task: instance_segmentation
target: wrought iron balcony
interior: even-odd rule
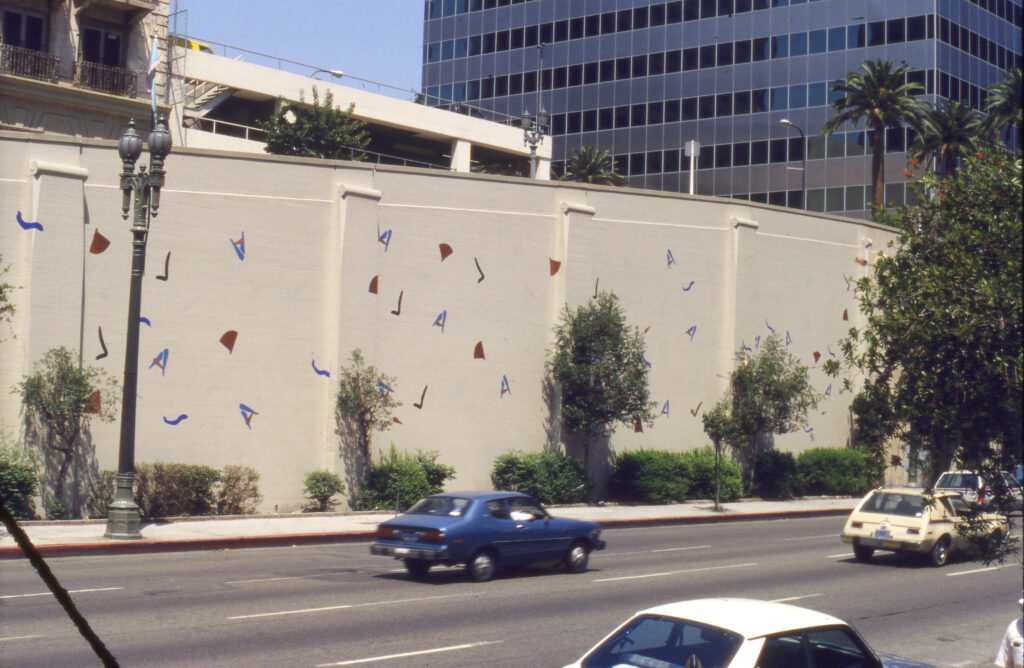
[[[76,64],[73,82],[75,86],[105,93],[133,98],[137,97],[137,73],[121,67],[113,67],[80,59]]]
[[[59,57],[45,52],[3,44],[0,44],[0,73],[10,74],[44,81],[57,82],[59,74]]]

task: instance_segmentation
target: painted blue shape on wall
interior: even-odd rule
[[[677,262],[676,261],[670,248],[667,251],[667,267],[670,267]]]
[[[164,376],[169,356],[169,350],[166,348],[157,355],[149,366],[150,370],[154,366],[158,366],[161,370],[161,375]]]
[[[506,375],[503,375],[502,377],[500,393],[500,398],[503,398],[505,394],[511,394],[509,383]]]
[[[173,420],[169,420],[167,417],[163,417],[163,421],[167,424],[173,426],[177,425],[184,420],[189,417],[185,414],[180,414],[177,418]]]
[[[682,288],[683,290],[689,292],[695,283],[695,281],[690,281],[689,285],[686,285],[688,286]]]
[[[434,327],[440,327],[443,334],[445,326],[446,325],[447,311],[445,310],[438,315],[433,324]]]
[[[391,239],[392,235],[392,230],[389,229],[383,233],[378,236],[378,242],[384,245],[385,249],[385,252],[387,252]]]
[[[689,336],[690,338],[691,343],[697,330],[697,326],[696,325],[692,325],[691,327],[686,330],[686,332]]]
[[[386,397],[394,390],[387,385],[381,381],[377,381],[377,386],[379,390],[382,397]]]
[[[239,406],[240,411],[243,418],[247,427],[251,430],[251,421],[254,415],[258,415],[258,412],[244,404],[240,403]]]
[[[772,334],[775,334],[775,330],[769,323],[766,317],[765,321],[766,327],[770,330]]]
[[[241,238],[237,241],[229,238],[232,244],[234,250],[240,261],[244,261],[246,252],[245,245],[245,240],[244,231],[242,231]]]
[[[150,320],[146,317],[140,317],[139,320],[140,323],[152,327],[152,324]]]
[[[667,399],[661,410],[661,415],[669,416],[670,403]]]
[[[39,231],[43,231],[43,226],[38,222],[25,222],[20,211],[18,211],[16,215],[16,219],[20,227],[25,230],[35,229]]]
[[[312,368],[316,374],[330,378],[330,371],[318,369],[315,363],[315,360],[311,360]]]

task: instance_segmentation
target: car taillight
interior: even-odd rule
[[[424,531],[421,535],[422,540],[430,542],[443,542],[445,537],[443,531],[431,530],[427,530],[429,531]]]
[[[912,528],[911,529],[907,529],[907,534],[913,535],[917,535],[920,534],[920,529]]]
[[[378,527],[377,533],[377,537],[382,539],[387,538],[392,538],[395,533],[395,529],[388,527]]]
[[[861,528],[863,527],[863,523],[861,522],[851,522],[851,527],[854,528]]]

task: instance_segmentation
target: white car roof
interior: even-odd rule
[[[661,615],[680,618],[714,626],[735,632],[748,639],[795,629],[826,625],[847,625],[842,620],[827,614],[791,605],[753,599],[735,598],[706,598],[666,604],[641,611],[637,614]]]

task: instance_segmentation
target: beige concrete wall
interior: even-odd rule
[[[652,397],[664,414],[643,434],[619,427],[610,444],[613,450],[641,447],[684,449],[706,445],[699,416],[722,396],[736,346],[754,347],[772,329],[790,340],[790,351],[810,366],[813,385],[824,393],[830,382],[820,368],[858,315],[849,283],[869,269],[859,263],[894,237],[894,231],[871,224],[725,200],[484,176],[192,150],[175,150],[167,160],[167,185],[150,234],[143,300],[136,460],[250,465],[260,470],[265,509],[291,510],[301,505],[301,478],[314,467],[341,467],[333,414],[338,369],[358,346],[368,361],[396,378],[397,423],[374,439],[374,447],[435,450],[459,471],[453,488],[487,487],[493,457],[513,449],[540,449],[548,440],[549,411],[542,394],[544,364],[560,307],[584,303],[598,290],[612,290],[633,323],[646,333]],[[11,388],[52,345],[81,346],[84,361],[121,377],[130,263],[130,232],[120,216],[119,163],[113,143],[58,141],[0,132],[0,200],[7,223],[0,227],[0,250],[18,289],[13,339],[0,344],[0,385]],[[806,431],[780,437],[777,446],[790,450],[847,443],[849,398],[834,384]],[[100,467],[116,467],[117,423],[93,428]],[[15,396],[3,394],[0,422],[16,427],[20,410]],[[17,211],[44,230],[23,229],[14,221]],[[97,233],[111,242],[101,253],[89,252]],[[230,330],[238,333],[232,351],[219,341]],[[149,363],[167,349],[165,369]],[[257,411],[247,426],[240,404]],[[47,163],[48,171],[30,172],[32,161]]]

